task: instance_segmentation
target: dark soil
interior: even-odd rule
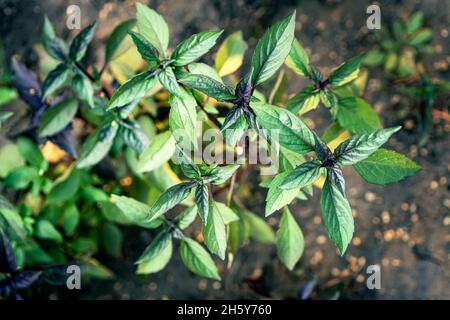
[[[298,289],[306,281],[316,280],[318,286],[313,297],[332,298],[417,299],[450,299],[450,232],[450,122],[436,118],[431,138],[425,149],[417,147],[417,110],[411,105],[411,112],[404,117],[398,113],[400,97],[379,71],[370,72],[369,90],[364,97],[382,114],[385,126],[407,124],[407,129],[396,135],[388,147],[404,153],[424,167],[422,171],[400,183],[384,187],[368,185],[351,169],[345,171],[348,186],[347,193],[353,208],[356,221],[354,240],[344,257],[340,257],[327,236],[321,221],[319,191],[308,202],[296,202],[291,208],[300,222],[306,238],[305,254],[295,272],[290,273],[277,262],[275,248],[254,243],[245,247],[235,258],[234,266],[227,272],[222,283],[200,279],[185,269],[177,253],[164,271],[153,276],[141,277],[135,275],[133,263],[151,238],[150,234],[139,229],[128,230],[123,260],[107,260],[106,264],[117,274],[117,281],[94,282],[83,287],[82,298],[146,299],[261,298],[296,298]],[[366,10],[371,1],[271,1],[257,0],[227,1],[189,0],[149,1],[167,20],[171,30],[172,45],[194,32],[214,28],[223,28],[229,32],[241,29],[251,48],[255,45],[256,38],[272,23],[296,7],[297,11],[297,36],[312,53],[312,61],[326,73],[344,60],[373,47],[373,35],[365,28]],[[46,13],[66,37],[70,34],[64,27],[67,1],[10,1],[0,0],[0,31],[8,54],[19,54],[31,65],[37,61],[31,47],[39,40],[41,20]],[[434,31],[433,43],[438,53],[424,62],[434,77],[449,81],[450,49],[448,43],[450,2],[434,0],[420,1],[379,1],[383,23],[387,23],[396,16],[407,16],[411,11],[422,10],[425,14],[427,23]],[[82,24],[86,25],[95,19],[100,20],[95,47],[100,48],[117,22],[134,16],[134,1],[108,1],[81,1]],[[367,265],[381,265],[381,290],[368,290],[365,285]],[[256,213],[263,215],[265,192],[255,186],[252,192],[253,196],[244,203]],[[330,121],[326,112],[317,112],[312,120],[321,133]],[[294,94],[304,83],[293,75],[289,92]],[[93,60],[101,59],[101,52],[91,48],[90,53]],[[438,107],[448,112],[448,101],[443,101]],[[256,175],[250,174],[247,181],[255,181]]]

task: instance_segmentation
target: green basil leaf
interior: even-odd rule
[[[159,53],[157,49],[141,35],[135,32],[131,31],[128,33],[131,35],[132,39],[136,46],[142,58],[151,64],[155,64],[158,63]]]
[[[18,190],[27,188],[32,181],[39,176],[36,168],[32,167],[20,167],[13,170],[9,173],[4,181],[4,186],[8,188],[16,189]]]
[[[72,87],[78,98],[84,102],[90,107],[93,108],[95,107],[94,100],[94,88],[91,81],[85,76],[78,74],[73,77],[72,82]]]
[[[173,70],[171,67],[167,67],[159,73],[158,74],[158,79],[160,83],[164,86],[166,90],[175,95],[180,95],[181,93],[181,88],[177,81],[177,79]]]
[[[197,213],[198,209],[196,205],[194,205],[184,210],[180,215],[175,218],[175,222],[178,228],[182,230],[186,229],[188,227],[194,222],[196,217],[197,217]]]
[[[423,12],[419,11],[410,16],[406,24],[406,31],[410,34],[411,34],[418,30],[423,24],[424,17]]]
[[[155,47],[165,56],[168,47],[169,39],[169,30],[168,26],[163,17],[156,12],[145,5],[140,3],[136,3],[137,15],[136,13],[137,25],[140,33]]]
[[[215,201],[214,203],[225,225],[227,225],[233,222],[240,220],[239,216],[229,207],[225,204],[224,203]]]
[[[330,237],[337,247],[342,255],[345,253],[346,249],[352,238],[354,230],[354,222],[351,208],[345,194],[345,183],[342,175],[342,171],[338,168],[333,168],[328,170],[328,173],[322,191],[322,197],[321,201],[324,223]]]
[[[217,31],[207,31],[198,33],[193,35],[179,44],[176,48],[171,57],[173,59],[175,59],[174,66],[183,66],[193,62],[208,52],[216,43],[216,41],[221,34],[222,34],[223,30],[219,30]]]
[[[338,103],[338,99],[336,96],[330,89],[326,88],[319,91],[319,95],[320,99],[325,106],[330,109],[332,109],[336,108]]]
[[[245,219],[249,226],[250,230],[250,236],[257,241],[266,244],[271,244],[275,243],[275,235],[271,227],[261,218],[255,214],[246,210],[242,212],[243,219]]]
[[[63,241],[63,236],[59,233],[49,220],[39,219],[35,227],[35,234],[37,238],[44,240],[48,240],[52,241],[61,242]]]
[[[119,258],[122,256],[123,238],[123,234],[119,227],[113,224],[109,223],[104,223],[101,229],[101,243],[105,253],[111,257],[115,258]]]
[[[197,114],[196,110],[197,102],[191,93],[180,86],[180,94],[177,95],[171,94],[169,98],[169,102],[171,106],[169,116],[169,126],[178,144],[186,146],[188,142],[192,147],[197,145],[196,136]]]
[[[363,56],[362,60],[362,64],[366,65],[367,66],[372,67],[380,65],[384,62],[386,58],[386,54],[384,52],[377,50],[373,50],[368,52]]]
[[[207,184],[202,183],[198,186],[197,187],[195,193],[195,201],[199,212],[204,224],[207,222],[210,209],[209,200],[209,189]]]
[[[285,62],[288,67],[298,74],[302,76],[309,76],[310,72],[309,62],[309,58],[306,52],[301,44],[298,40],[294,38],[292,47],[290,51],[289,56],[287,57]]]
[[[391,135],[400,130],[400,126],[391,128],[376,130],[360,134],[353,136],[340,144],[334,151],[335,156],[341,165],[353,165],[360,161],[365,159],[387,142]]]
[[[277,252],[280,259],[289,270],[293,270],[296,264],[301,257],[303,253],[305,245],[305,241],[301,230],[295,219],[288,208],[286,207],[281,218],[280,222],[279,229],[276,234],[276,242]]]
[[[184,84],[192,88],[200,91],[204,93],[208,96],[220,101],[229,101],[235,99],[234,93],[232,89],[225,85],[205,75],[193,74],[188,74],[180,79],[179,81]]]
[[[112,60],[117,56],[121,54],[120,46],[130,30],[136,25],[136,19],[131,19],[120,23],[115,28],[108,39],[106,44],[105,55],[105,64],[109,63]]]
[[[42,88],[42,95],[41,99],[43,101],[49,96],[62,87],[65,83],[68,77],[69,71],[68,67],[63,63],[61,63],[54,69],[49,73],[43,83]]]
[[[240,112],[238,111],[237,112],[239,116],[234,119],[233,120],[233,116],[237,113],[229,115],[231,120],[229,120],[228,115],[224,121],[221,129],[224,135],[225,139],[227,145],[234,147],[236,144],[242,137],[248,128],[248,124],[245,118],[242,114],[242,109],[238,108],[230,110],[229,114],[235,110],[241,110]],[[232,121],[232,123],[229,122]]]
[[[79,224],[80,220],[80,214],[76,206],[77,205],[71,204],[64,209],[62,217],[63,227],[64,231],[67,236],[72,236]]]
[[[407,177],[412,175],[421,170],[420,166],[405,156],[394,151],[381,148],[373,153],[367,158],[354,165],[356,170],[366,182],[374,184],[381,185],[397,182]]]
[[[299,190],[297,189],[293,189],[287,190],[279,188],[281,184],[287,176],[289,172],[284,172],[279,174],[271,181],[268,186],[269,190],[266,198],[265,213],[266,218],[271,215],[271,214],[289,204],[298,196]]]
[[[128,219],[134,223],[139,224],[145,223],[148,219],[150,212],[151,208],[147,205],[132,198],[124,196],[120,196],[113,194],[111,196],[111,200],[123,213]]]
[[[138,267],[136,273],[139,274],[149,274],[158,272],[165,268],[165,267],[169,262],[172,255],[173,249],[173,244],[171,239],[166,246],[156,255],[151,259],[144,262],[138,264]]]
[[[333,86],[338,87],[336,86],[341,86],[357,78],[359,73],[359,70],[361,62],[361,57],[357,56],[350,59],[335,70],[330,74],[329,79],[329,83]]]
[[[192,63],[187,66],[189,73],[185,73],[181,78],[189,74],[202,75],[206,76],[213,79],[222,84],[224,84],[224,83],[221,77],[214,68],[204,63],[196,62],[197,63]]]
[[[176,164],[179,164],[185,176],[191,179],[195,179],[200,178],[201,174],[201,173],[198,167],[193,161],[184,151],[184,150],[177,145],[176,160],[177,160]]]
[[[137,166],[138,172],[146,172],[151,171],[161,166],[171,158],[175,152],[175,141],[170,131],[165,132],[157,135],[154,139],[152,143],[142,154],[139,159]]]
[[[56,182],[53,186],[46,200],[46,204],[53,204],[66,202],[74,198],[78,191],[80,184],[81,179],[79,170],[71,169],[73,170],[68,171],[59,179]]]
[[[206,221],[204,221],[203,234],[205,240],[205,244],[211,252],[215,254],[224,261],[227,244],[226,228],[220,212],[214,200],[209,201],[209,213],[207,216]]]
[[[115,92],[110,100],[108,110],[115,108],[124,106],[137,100],[138,101],[144,97],[148,91],[150,91],[154,86],[156,82],[155,76],[153,71],[147,71],[139,74],[132,78],[126,82],[120,87]]]
[[[119,134],[123,139],[125,143],[139,154],[141,154],[149,145],[149,140],[147,136],[143,131],[138,123],[134,121],[127,121],[121,125],[119,130]]]
[[[257,116],[257,120],[262,128],[269,131],[276,130],[278,134],[279,144],[289,150],[303,154],[308,152],[314,150],[315,140],[314,133],[298,118],[288,110],[262,103],[251,103],[251,106]]]
[[[367,102],[360,98],[348,97],[350,98],[344,98],[339,100],[339,107],[337,117],[339,124],[353,133],[361,133],[363,132],[381,128],[381,121],[378,114],[373,109]]]
[[[412,38],[410,41],[410,45],[415,46],[421,46],[429,42],[432,38],[433,33],[431,29],[425,28],[423,28],[414,33],[413,37]]]
[[[199,244],[195,241],[189,238],[185,238],[181,241],[180,252],[181,256],[184,263],[190,271],[198,275],[216,280],[220,280],[217,268],[213,260],[206,250]]]
[[[292,112],[299,115],[302,115],[309,111],[317,108],[319,104],[320,100],[319,92],[315,91],[314,86],[308,86],[301,91],[287,102],[287,108]]]
[[[136,264],[139,264],[153,260],[156,257],[164,251],[166,247],[171,245],[172,243],[172,237],[171,233],[162,231],[164,232],[159,233],[146,248],[139,258],[136,262]]]
[[[49,55],[54,58],[60,61],[64,61],[67,59],[69,50],[67,44],[61,39],[56,36],[53,25],[52,25],[47,16],[45,16],[43,29],[42,36],[42,41],[44,48]]]
[[[313,161],[306,162],[297,167],[293,170],[289,172],[285,179],[283,181],[280,186],[281,189],[300,189],[305,187],[315,182],[320,176],[323,172],[323,168],[320,167],[321,163],[316,160],[311,160]]]
[[[210,174],[211,180],[212,178],[211,183],[217,185],[224,183],[229,179],[240,167],[239,163],[234,165],[230,165],[218,166],[213,169]]]
[[[95,165],[103,159],[108,153],[112,146],[113,142],[118,130],[118,125],[114,122],[107,122],[95,131],[87,140],[82,147],[80,152],[80,156],[77,162],[77,168],[83,168]]]
[[[33,141],[27,137],[21,136],[16,140],[16,144],[20,153],[25,160],[29,163],[35,167],[40,170],[47,170],[48,166],[48,162],[45,159],[38,145]],[[1,164],[6,166],[5,161]],[[20,161],[19,164],[20,166]]]
[[[247,48],[247,43],[243,40],[242,31],[237,31],[237,32],[230,34],[223,42],[219,48],[215,60],[215,67],[220,76],[226,76],[231,74],[238,70],[241,65],[242,65],[245,52]]]
[[[40,121],[38,129],[38,133],[39,137],[50,136],[55,134],[59,132],[65,128],[71,122],[75,115],[78,109],[78,104],[76,99],[70,99],[61,102],[51,107],[45,111]]]
[[[173,186],[166,190],[156,201],[151,208],[149,218],[150,222],[158,218],[166,212],[171,209],[184,200],[188,197],[192,188],[195,187],[195,183],[189,182],[184,182]]]
[[[281,66],[290,52],[294,37],[295,25],[295,19],[296,11],[270,27],[259,41],[255,49],[252,61],[253,72],[252,77],[252,83],[255,86],[263,82],[272,76]]]
[[[88,46],[92,40],[94,36],[96,28],[96,22],[81,30],[78,34],[73,40],[70,47],[70,51],[69,55],[71,59],[77,62],[81,60],[85,56]]]

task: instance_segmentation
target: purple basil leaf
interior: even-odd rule
[[[22,64],[13,58],[11,67],[12,71],[12,81],[14,86],[18,91],[19,95],[27,104],[34,112],[41,109],[45,109],[46,105],[41,100],[41,86],[36,76],[33,72],[29,70]]]
[[[14,287],[17,289],[23,289],[27,288],[33,284],[34,282],[38,280],[41,274],[41,271],[24,271],[20,272],[17,272],[12,275],[12,279],[14,283]]]
[[[77,157],[77,153],[74,146],[72,132],[72,124],[69,124],[68,126],[58,133],[50,137],[49,138],[50,141],[55,144],[62,150],[74,158],[75,158]]]
[[[0,272],[3,273],[10,273],[15,272],[17,268],[16,263],[15,254],[8,240],[7,240],[5,235],[0,231]]]
[[[7,278],[0,280],[0,297],[8,297],[14,290],[12,284],[12,282],[10,278]]]
[[[302,300],[306,300],[311,299],[312,294],[316,284],[316,281],[308,281],[301,284],[298,290],[298,298]]]

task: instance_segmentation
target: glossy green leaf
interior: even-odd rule
[[[155,76],[153,71],[147,71],[139,74],[129,80],[116,90],[111,99],[109,103],[109,109],[111,109],[124,106],[137,100],[138,101],[144,97],[154,86],[156,82]]]
[[[350,98],[346,98],[340,99],[339,103],[339,107],[337,117],[339,124],[343,127],[354,133],[359,133],[372,130],[381,128],[381,121],[379,116],[371,106],[361,98],[348,97]]]
[[[251,237],[257,241],[266,244],[271,244],[275,243],[275,235],[271,227],[266,223],[264,219],[261,218],[255,214],[249,211],[243,211],[243,217],[247,222],[249,224]]]
[[[72,87],[75,93],[80,100],[86,103],[89,107],[94,108],[94,88],[92,82],[86,77],[82,75],[78,74],[73,77],[72,82]]]
[[[51,107],[46,111],[44,113],[40,121],[38,129],[38,133],[40,137],[50,136],[55,134],[61,131],[71,122],[75,115],[78,109],[78,104],[76,99],[69,99]]]
[[[35,233],[36,237],[40,239],[45,240],[60,242],[64,239],[63,238],[60,232],[52,225],[50,221],[42,219],[39,219],[35,227]]]
[[[412,175],[421,170],[420,166],[405,156],[394,151],[380,148],[367,158],[354,165],[356,170],[366,182],[379,185],[383,185],[400,181],[405,178]]]
[[[142,35],[132,31],[129,32],[129,33],[139,52],[143,59],[152,64],[156,64],[158,62],[159,54],[158,50],[148,41]]]
[[[229,207],[225,204],[221,202],[215,201],[214,203],[216,208],[220,214],[221,217],[225,225],[227,225],[240,219],[238,215]]]
[[[69,50],[67,44],[63,40],[56,36],[53,26],[49,20],[47,16],[45,16],[43,29],[42,32],[42,41],[44,48],[49,55],[54,58],[60,61],[64,61],[67,59]]]
[[[387,142],[391,135],[400,130],[400,126],[391,128],[375,130],[353,136],[340,144],[334,151],[335,156],[341,165],[353,165],[360,161],[365,159]]]
[[[322,197],[321,201],[322,207],[322,212],[324,223],[330,237],[338,248],[342,256],[345,253],[346,249],[352,238],[354,230],[354,222],[350,205],[345,195],[345,183],[340,169],[330,169],[327,175],[322,191]]]
[[[300,42],[296,39],[294,39],[293,44],[288,57],[287,57],[285,62],[288,67],[298,74],[302,76],[309,76],[310,72],[309,67],[309,58],[306,52]]]
[[[179,229],[183,230],[190,226],[195,220],[197,216],[198,209],[196,205],[194,205],[184,210],[175,220],[176,224]]]
[[[218,37],[222,34],[223,30],[219,30],[217,31],[207,31],[198,33],[193,35],[179,44],[176,48],[171,57],[173,59],[175,59],[174,66],[183,66],[193,62],[208,52],[216,43]]]
[[[195,241],[189,238],[184,238],[181,243],[180,250],[181,256],[184,263],[189,270],[198,275],[217,280],[221,280],[219,275],[215,264],[213,260],[206,250],[199,244]]]
[[[311,160],[313,161],[306,162],[297,167],[293,170],[288,173],[286,177],[280,185],[280,189],[300,189],[309,185],[313,183],[320,177],[323,172],[323,168],[320,167],[321,163],[315,160]]]
[[[204,224],[208,223],[207,222],[210,209],[209,193],[209,189],[207,184],[202,183],[196,188],[195,195],[195,201],[199,212]]]
[[[330,74],[329,79],[329,83],[333,86],[341,86],[355,79],[358,75],[361,62],[361,56],[357,56],[350,59],[335,70]]]
[[[172,255],[173,249],[173,245],[171,240],[161,251],[151,259],[138,264],[138,267],[136,273],[139,274],[149,274],[158,272],[165,268],[169,262]]]
[[[159,82],[172,94],[176,95],[180,95],[181,93],[181,88],[177,81],[177,79],[172,68],[171,67],[167,67],[157,75]]]
[[[105,63],[109,63],[112,60],[117,56],[121,54],[121,45],[123,41],[128,34],[128,33],[136,24],[136,19],[131,19],[122,22],[117,25],[111,34],[106,44],[105,53]]]
[[[161,54],[165,55],[168,47],[169,39],[169,30],[168,26],[163,17],[156,12],[145,5],[140,3],[136,3],[137,15],[136,13],[137,25],[140,33],[155,47],[159,50]]]
[[[175,145],[175,141],[170,131],[165,132],[157,135],[154,139],[152,143],[142,154],[139,159],[138,163],[137,168],[139,172],[146,172],[151,171],[159,167],[169,160],[174,154],[176,149]]]
[[[218,81],[211,78],[205,75],[194,74],[190,74],[185,76],[178,81],[192,88],[200,91],[204,93],[208,96],[221,101],[233,100],[235,97],[232,89]]]
[[[214,200],[210,200],[209,203],[209,213],[204,223],[203,230],[203,235],[206,245],[210,251],[218,256],[223,260],[225,258],[225,254],[227,245],[227,240],[225,224],[220,211]]]
[[[252,61],[253,70],[252,77],[252,83],[255,86],[263,82],[272,76],[281,66],[290,52],[294,37],[296,12],[294,11],[293,13],[276,23],[267,30],[256,46]]]
[[[103,159],[108,153],[112,146],[113,142],[118,130],[118,125],[114,122],[107,122],[96,130],[87,140],[83,145],[81,149],[79,158],[77,162],[77,168],[83,168],[95,165]]]
[[[73,40],[70,47],[70,51],[69,55],[71,59],[75,61],[79,61],[85,56],[88,46],[92,40],[94,36],[96,28],[96,22],[81,30],[78,34]]]
[[[293,270],[296,264],[301,257],[304,251],[305,241],[301,230],[295,219],[288,208],[285,208],[282,216],[280,222],[279,229],[276,234],[276,240],[277,252],[280,259],[285,265],[289,270]]]
[[[299,115],[302,115],[309,111],[317,108],[319,104],[320,100],[319,92],[315,91],[314,86],[308,86],[301,91],[287,102],[287,108],[292,112]]]
[[[220,76],[226,76],[231,74],[238,70],[242,64],[245,52],[247,48],[247,43],[243,40],[242,31],[238,31],[229,35],[223,42],[219,48],[216,56],[215,63],[215,67]]]
[[[111,200],[123,213],[129,220],[137,224],[145,223],[148,219],[150,214],[150,206],[131,198],[124,196],[120,196],[113,194],[111,196]]]
[[[183,88],[180,88],[180,94],[177,95],[171,94],[169,98],[169,102],[171,106],[169,116],[169,125],[175,139],[180,145],[185,145],[196,146],[197,142],[196,138],[197,114],[196,109],[197,103],[195,99],[189,91]]]
[[[159,197],[156,201],[151,208],[149,217],[149,221],[155,220],[157,218],[180,203],[188,197],[192,188],[195,187],[195,183],[189,182],[184,182],[173,186],[168,189],[163,193]]]
[[[257,120],[262,128],[269,131],[274,130],[278,135],[278,143],[287,149],[303,154],[313,150],[315,143],[314,133],[298,118],[288,110],[262,103],[252,103],[251,106],[256,114]]]
[[[224,183],[240,168],[240,164],[233,164],[235,165],[230,165],[218,166],[211,170],[210,174],[208,178],[211,179],[211,183],[216,185]]]
[[[42,96],[41,98],[43,101],[49,96],[55,92],[59,89],[65,84],[69,74],[69,70],[67,66],[63,62],[54,69],[48,74],[42,85]]]
[[[289,172],[284,172],[279,174],[270,182],[268,186],[269,190],[266,198],[265,213],[266,218],[271,215],[271,214],[289,204],[298,196],[299,190],[293,189],[287,190],[289,189],[284,189],[280,188],[280,186],[287,176]]]
[[[139,264],[150,261],[157,257],[159,255],[165,250],[167,246],[171,246],[172,244],[172,237],[171,233],[162,231],[164,232],[159,233],[146,248],[136,262],[136,264]]]

